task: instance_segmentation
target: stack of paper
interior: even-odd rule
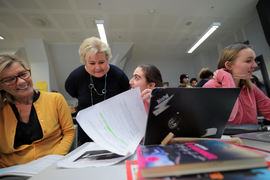
[[[81,127],[94,142],[88,145],[80,151],[72,156],[64,159],[57,164],[59,167],[70,168],[93,166],[104,166],[113,164],[118,162],[133,154],[141,141],[145,133],[147,116],[141,96],[139,88],[129,90],[95,105],[80,111],[76,118]],[[116,155],[123,155],[120,157]],[[103,151],[105,150],[110,152]]]

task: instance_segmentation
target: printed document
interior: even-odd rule
[[[145,108],[141,97],[139,88],[135,88],[122,93],[88,108],[82,110],[78,113],[76,118],[78,122],[82,128],[91,139],[101,147],[117,154],[126,156],[135,152],[136,148],[142,139],[144,135],[146,127],[147,116]]]
[[[59,155],[47,155],[31,162],[25,164],[12,166],[10,167],[0,169],[0,177],[5,176],[10,176],[14,175],[21,176],[32,176],[37,174],[51,165],[64,157],[65,156]]]
[[[57,162],[57,166],[63,168],[81,168],[93,166],[94,167],[99,167],[112,165],[117,163],[127,158],[129,156],[124,156],[116,154],[104,149],[104,148],[98,146],[96,143],[92,142],[87,142],[87,146],[85,142],[83,149],[82,147],[77,153],[76,153],[70,156],[68,156],[61,160]]]

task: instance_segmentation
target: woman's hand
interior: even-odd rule
[[[152,89],[146,89],[142,91],[141,96],[142,98],[144,103],[149,105],[150,103]]]

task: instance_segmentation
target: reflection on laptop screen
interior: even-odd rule
[[[240,90],[239,88],[155,88],[152,92],[151,101],[150,105],[144,142],[145,145],[156,144],[160,144],[163,139],[171,132],[177,137],[209,137],[220,138],[222,134],[236,100],[239,94]]]

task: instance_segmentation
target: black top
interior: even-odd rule
[[[37,140],[42,138],[43,136],[42,130],[37,116],[36,111],[32,103],[32,106],[29,118],[29,122],[28,123],[24,123],[21,121],[19,120],[21,119],[18,111],[15,105],[14,104],[10,104],[16,117],[18,121],[16,129],[16,131],[14,143],[14,148],[16,148],[22,145],[27,144],[32,144],[33,141]],[[40,94],[40,92],[36,93],[37,92],[34,92],[33,103],[39,98]]]
[[[73,97],[78,99],[78,105],[76,110],[77,112],[92,105],[91,102],[91,92],[89,88],[90,81],[90,77],[89,73],[85,70],[85,66],[83,65],[77,68],[71,72],[67,79],[65,83],[65,88],[68,93]],[[114,65],[110,64],[110,68],[107,74],[106,83],[106,95],[105,99],[107,99],[123,92],[130,88],[128,79],[125,73],[121,69]],[[98,78],[92,76],[94,85],[97,91],[101,93],[104,88],[105,84],[105,76]],[[81,144],[85,142],[92,141],[83,131],[79,125],[78,132],[78,139]],[[93,103],[94,104],[98,103],[104,100],[104,95],[100,96],[92,89]]]
[[[203,87],[203,85],[207,82],[209,81],[207,79],[203,79],[201,80],[200,80],[198,84],[197,83],[196,87]]]

